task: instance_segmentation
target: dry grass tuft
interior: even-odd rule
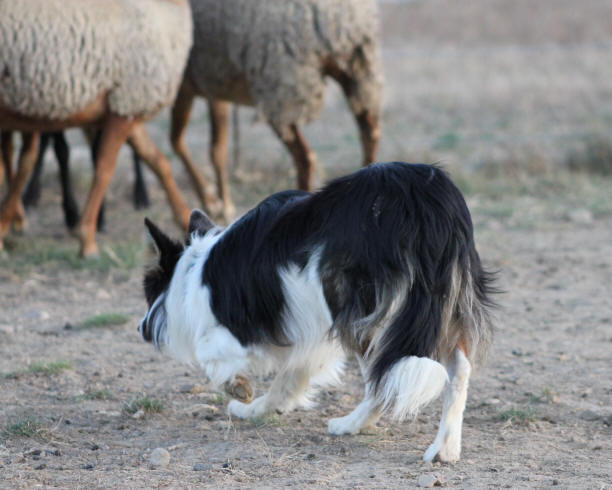
[[[608,176],[612,174],[612,141],[601,137],[594,137],[588,139],[584,147],[579,151],[571,152],[567,158],[566,165],[569,170],[573,172],[577,172]]]

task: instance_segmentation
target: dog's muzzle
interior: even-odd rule
[[[150,342],[152,341],[152,337],[150,325],[148,325],[148,316],[147,314],[140,322],[138,326],[138,330],[145,341]]]

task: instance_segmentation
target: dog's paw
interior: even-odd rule
[[[360,431],[360,427],[356,426],[349,415],[344,417],[330,419],[328,423],[328,433],[333,435],[356,434]]]
[[[460,444],[447,444],[442,446],[434,441],[423,455],[423,460],[426,462],[432,462],[434,459],[442,462],[451,463],[457,462],[460,458],[461,449]]]
[[[263,396],[257,398],[250,403],[243,403],[237,400],[230,401],[228,405],[228,413],[233,416],[243,419],[255,418],[263,415],[266,411],[265,403],[265,399]]]

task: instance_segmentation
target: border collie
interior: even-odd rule
[[[287,191],[274,194],[225,229],[217,228],[202,211],[192,211],[186,245],[171,240],[148,220],[144,220],[159,251],[159,264],[145,275],[144,290],[150,308],[138,327],[143,338],[165,348],[178,359],[199,366],[216,386],[238,376],[275,370],[276,374],[268,392],[247,404],[233,399],[227,407],[231,415],[241,418],[257,417],[269,411],[285,412],[309,404],[313,388],[340,377],[344,352],[356,354],[365,382],[364,400],[347,416],[330,420],[327,428],[331,434],[354,434],[372,424],[388,409],[398,419],[410,418],[445,389],[442,419],[436,439],[423,456],[424,460],[457,461],[460,455],[462,421],[472,363],[484,353],[491,337],[491,275],[484,271],[475,247],[471,218],[462,194],[440,168],[422,164],[391,163],[370,165],[350,175],[334,180],[317,192]]]

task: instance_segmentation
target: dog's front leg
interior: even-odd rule
[[[233,400],[228,405],[228,410],[231,415],[244,419],[249,418],[256,418],[272,411],[276,411],[279,413],[287,412],[292,410],[305,401],[307,391],[309,387],[310,373],[307,368],[292,368],[280,372],[273,381],[269,391],[264,395],[257,398],[248,404]]]
[[[238,374],[248,372],[249,360],[247,351],[233,335],[224,327],[219,326],[211,329],[197,341],[195,352],[195,356],[199,364],[214,386],[218,387],[227,381],[233,382]]]
[[[328,432],[335,435],[352,434],[357,434],[363,429],[374,426],[381,416],[380,405],[372,395],[370,383],[368,381],[368,375],[367,364],[361,356],[357,354],[357,358],[365,385],[365,396],[361,403],[349,414],[343,417],[330,419],[328,423]]]

